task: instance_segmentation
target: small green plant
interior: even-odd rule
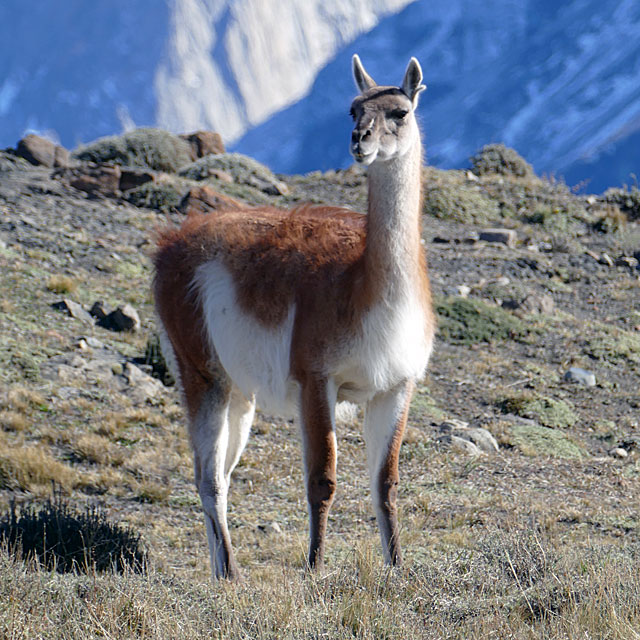
[[[135,206],[154,209],[163,213],[168,213],[177,209],[184,195],[187,190],[186,181],[179,179],[174,179],[155,182],[149,182],[126,192],[125,199]]]
[[[521,320],[499,307],[490,305],[480,300],[461,298],[449,298],[436,303],[436,309],[439,320],[439,334],[442,339],[454,344],[470,344],[500,340],[514,339],[519,340],[524,339],[532,330]]]
[[[144,364],[151,365],[152,369],[152,375],[162,381],[165,386],[174,386],[175,380],[169,370],[161,349],[160,337],[156,334],[152,334],[147,341],[144,358]]]
[[[59,495],[39,506],[28,504],[19,508],[12,502],[9,510],[0,521],[0,538],[10,551],[26,559],[35,558],[46,568],[60,573],[75,572],[87,572],[91,570],[123,572],[127,568],[140,573],[145,566],[145,554],[140,547],[140,536],[131,529],[109,522],[104,511],[97,507],[87,507],[84,512],[80,512],[70,506]]]

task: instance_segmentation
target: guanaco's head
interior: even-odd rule
[[[399,87],[385,86],[378,86],[365,70],[358,56],[353,55],[353,73],[356,85],[361,93],[352,102],[350,113],[354,121],[354,127],[351,138],[350,151],[358,163],[368,166],[376,160],[385,161],[405,154],[419,135],[414,113],[417,106],[419,93],[426,88],[422,83],[422,70],[416,58],[411,58],[402,83]]]

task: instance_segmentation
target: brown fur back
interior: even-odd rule
[[[220,259],[232,274],[240,306],[264,325],[273,326],[284,320],[291,304],[311,290],[321,301],[324,289],[342,285],[361,259],[365,248],[366,216],[343,208],[305,205],[289,211],[267,207],[243,210],[227,210],[205,215],[190,215],[179,228],[164,229],[160,234],[155,262],[157,273],[182,280],[192,279],[198,266],[212,259]],[[336,292],[327,290],[326,295],[333,297]]]

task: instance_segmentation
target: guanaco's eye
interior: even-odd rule
[[[409,112],[407,110],[403,109],[395,109],[389,113],[389,117],[395,120],[400,120],[404,119]]]

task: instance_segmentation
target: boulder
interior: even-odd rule
[[[71,168],[55,174],[61,177],[68,182],[69,185],[81,191],[94,195],[115,196],[120,194],[120,182],[122,171],[119,165],[113,165],[88,163],[79,167]]]
[[[241,209],[247,207],[238,201],[215,190],[211,186],[204,185],[204,186],[192,188],[187,192],[180,203],[178,210],[186,215],[199,214],[206,214],[216,210],[227,209]]]
[[[98,321],[98,325],[104,328],[117,332],[130,331],[134,332],[139,330],[141,324],[139,316],[136,310],[130,304],[126,304],[120,307],[108,314]]]
[[[41,165],[48,167],[66,167],[69,163],[69,153],[66,149],[43,137],[33,134],[29,134],[20,140],[17,145],[16,154],[36,166]]]
[[[218,154],[225,153],[225,148],[220,134],[210,131],[198,131],[188,134],[181,134],[179,137],[189,143],[191,150],[192,159],[195,160],[210,154]]]

